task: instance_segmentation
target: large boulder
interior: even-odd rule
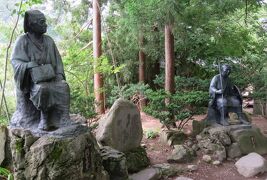
[[[0,126],[0,153],[1,151],[0,156],[0,166],[5,158],[5,146],[7,137],[6,134],[6,127],[2,126]]]
[[[65,132],[65,137],[62,133],[60,137],[51,135],[39,136],[33,135],[31,131],[23,129],[10,129],[9,132],[11,140],[11,149],[13,160],[15,179],[24,179],[31,180],[35,179],[40,180],[47,179],[62,180],[60,179],[69,180],[80,180],[84,179],[101,180],[108,179],[108,175],[102,165],[102,160],[100,155],[100,151],[95,138],[87,127],[79,125],[62,129],[59,132]]]
[[[251,153],[239,159],[235,164],[236,167],[239,173],[245,177],[252,177],[258,174],[258,173],[262,173],[267,171],[267,163],[265,159],[263,157],[256,153]]]
[[[259,128],[253,127],[249,129],[241,129],[233,131],[229,131],[231,132],[229,133],[233,141],[237,143],[242,153],[243,154],[247,154],[252,152],[256,152],[260,154],[266,154],[267,152],[267,137],[264,136],[261,132]]]
[[[126,100],[119,99],[115,101],[115,102],[108,113],[100,120],[98,128],[96,132],[96,138],[102,145],[106,146],[110,146],[120,151],[125,152],[132,149],[139,147],[142,139],[143,133],[140,116],[140,113],[136,105]]]

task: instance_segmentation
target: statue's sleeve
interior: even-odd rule
[[[29,73],[27,70],[27,63],[30,61],[28,56],[27,53],[27,43],[25,38],[21,37],[19,37],[15,43],[12,54],[11,58],[11,62],[14,70],[14,77],[17,88],[18,88],[22,91],[28,91],[30,85],[29,78]]]
[[[65,81],[65,75],[63,65],[62,59],[60,55],[56,45],[54,41],[53,40],[54,51],[56,59],[56,75],[62,75],[62,76],[64,79]]]
[[[211,81],[209,91],[211,97],[214,98],[215,96],[215,92],[218,90],[216,86],[218,80],[217,76],[214,76]]]

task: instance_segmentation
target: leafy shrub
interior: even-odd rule
[[[178,127],[179,129],[183,127],[184,123],[184,121],[186,121],[192,118],[192,116],[198,114],[203,113],[203,110],[208,103],[208,92],[200,91],[181,92],[177,92],[173,95],[167,94],[164,90],[160,90],[156,91],[150,90],[150,91],[146,93],[148,100],[148,104],[144,109],[145,112],[159,119],[161,123],[167,126],[178,121],[180,122]],[[169,99],[170,103],[166,105],[165,104],[165,98]]]
[[[140,94],[141,95],[146,95],[146,91],[150,88],[149,87],[148,85],[137,83],[139,84],[127,84],[121,87],[116,86],[112,89],[110,94],[108,98],[108,105],[110,106],[114,103],[116,99],[121,98],[128,99],[126,100],[134,101],[136,100],[135,97],[138,98]],[[137,102],[132,102],[135,103]]]
[[[156,131],[154,131],[150,129],[146,131],[145,134],[146,138],[149,139],[153,139],[155,138],[160,134]]]
[[[0,168],[0,179],[4,178],[8,180],[14,180],[14,176],[13,175],[8,169],[1,167]]]

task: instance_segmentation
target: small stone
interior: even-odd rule
[[[146,144],[141,144],[141,147],[146,148],[147,148]]]
[[[216,160],[217,161],[213,161],[212,164],[215,165],[220,165],[222,163],[220,161]]]
[[[161,174],[159,170],[155,168],[148,168],[146,169],[145,169],[137,173],[131,175],[130,178],[132,180],[157,180],[161,178]]]
[[[194,151],[198,151],[199,150],[199,146],[197,144],[193,144],[192,147],[192,148]]]
[[[244,156],[238,160],[235,164],[236,167],[238,172],[245,177],[252,177],[258,174],[258,173],[262,173],[267,171],[267,163],[265,159],[260,155],[256,153],[252,152],[254,153],[247,154],[249,155]]]
[[[189,171],[196,171],[198,168],[198,166],[196,165],[188,165],[187,167]]]
[[[179,177],[178,177],[174,180],[194,180],[192,179],[187,177],[181,176]]]
[[[211,156],[207,155],[203,155],[202,159],[204,159],[202,160],[208,163],[210,163],[212,159]]]

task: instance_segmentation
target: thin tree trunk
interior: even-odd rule
[[[94,81],[94,90],[95,98],[96,106],[95,104],[96,112],[99,114],[103,114],[105,113],[104,102],[103,83],[103,75],[100,73],[96,71],[97,64],[98,59],[101,55],[102,54],[101,47],[101,22],[100,9],[99,0],[93,0],[93,55],[95,59],[94,68],[95,68]]]
[[[142,35],[140,35],[139,40],[139,48],[140,46],[139,55],[139,83],[145,83],[145,63],[146,57],[144,51],[142,50],[144,43],[144,36]],[[140,92],[140,96],[139,99],[140,97],[139,104],[140,109],[141,111],[146,104],[146,103],[143,93],[144,92]]]
[[[139,39],[140,48],[139,53],[139,82],[141,83],[145,83],[145,57],[146,59],[145,54],[142,49],[144,42],[144,37],[141,35]]]
[[[165,25],[165,91],[168,93],[173,94],[175,91],[174,72],[175,68],[174,67],[174,37],[172,33],[172,30],[171,25]],[[166,98],[165,100],[165,104],[167,105],[170,104],[170,98]],[[170,123],[171,126],[175,128],[177,127],[174,121],[171,125]],[[174,120],[174,115],[172,112],[170,118]],[[169,128],[168,125],[167,128]]]
[[[172,25],[165,25],[165,91],[172,94],[175,92],[174,72],[174,37],[172,33],[171,26]]]

